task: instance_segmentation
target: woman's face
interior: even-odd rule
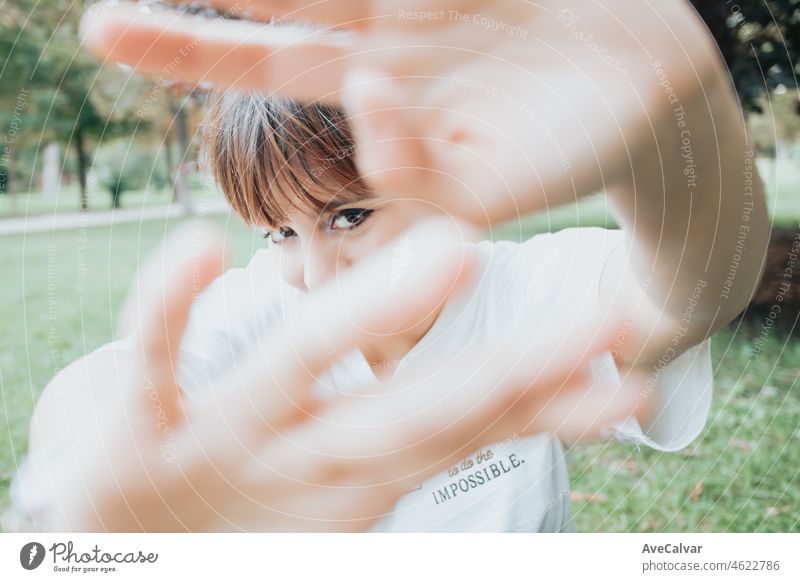
[[[280,252],[279,262],[283,279],[292,286],[305,291],[311,291],[335,276],[340,269],[345,269],[393,238],[418,220],[431,213],[431,207],[417,200],[391,199],[377,195],[357,200],[338,203],[334,199],[320,215],[309,216],[296,212],[290,215],[287,224],[268,231],[265,237],[270,240],[275,252]]]

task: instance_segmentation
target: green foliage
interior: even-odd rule
[[[159,189],[163,188],[166,182],[163,167],[154,156],[150,155],[138,144],[133,140],[122,139],[112,143],[104,145],[95,158],[94,165],[98,181],[110,194],[113,208],[119,207],[122,194],[127,191],[148,187]]]
[[[86,202],[86,173],[90,164],[89,153],[92,144],[135,133],[146,122],[132,114],[131,109],[149,84],[113,67],[104,67],[79,44],[78,23],[87,3],[68,0],[52,0],[45,2],[23,0],[17,2],[0,20],[0,54],[3,64],[0,75],[0,125],[8,125],[15,101],[21,93],[26,96],[26,109],[22,123],[23,129],[15,143],[17,150],[33,142],[39,147],[51,141],[57,141],[74,150],[76,170],[82,187],[82,200]]]
[[[755,143],[757,151],[765,155],[776,156],[776,145],[780,143],[794,143],[800,141],[800,116],[797,111],[798,104],[796,95],[788,92],[781,94],[774,94],[760,99],[758,104],[763,113],[749,116],[748,121],[751,139]]]
[[[743,106],[748,111],[761,111],[760,97],[780,86],[791,88],[797,87],[797,77],[800,71],[800,0],[691,0],[713,35],[727,65]]]

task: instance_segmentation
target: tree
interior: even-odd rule
[[[189,115],[188,110],[191,105],[191,92],[183,97],[179,96],[170,99],[178,144],[180,157],[173,184],[173,199],[181,204],[186,214],[190,215],[194,213],[191,197],[188,172],[190,167],[186,160],[192,156],[192,142],[189,131]]]
[[[136,140],[129,138],[123,138],[110,144],[105,144],[96,157],[97,174],[100,184],[107,189],[110,195],[113,208],[119,208],[122,196],[124,192],[148,185],[154,178],[154,173],[160,169],[152,156],[146,154]]]
[[[33,73],[33,82],[42,88],[40,102],[49,102],[49,110],[43,131],[47,135],[72,147],[74,152],[81,196],[80,208],[84,210],[88,208],[87,175],[91,163],[89,157],[90,143],[136,132],[138,121],[130,118],[129,111],[119,102],[119,86],[125,87],[129,75],[103,67],[80,45],[77,27],[83,8],[80,4],[58,0],[64,10],[61,22],[42,51],[41,63]],[[110,87],[114,88],[113,93],[103,93]]]
[[[796,89],[800,63],[798,56],[800,49],[800,0],[691,0],[716,40],[730,73],[745,111],[762,112],[760,98],[779,87]]]
[[[130,109],[144,82],[118,70],[102,65],[79,44],[78,23],[87,3],[68,0],[15,0],[14,4],[5,3],[0,20],[0,55],[3,59],[0,71],[0,103],[6,118],[13,109],[10,104],[23,89],[28,102],[24,137],[28,140],[38,140],[39,144],[57,141],[72,149],[80,188],[81,208],[88,209],[87,180],[92,145],[103,139],[109,139],[138,130],[141,120],[132,119]],[[6,154],[8,162],[3,164],[6,190],[13,182],[13,163],[15,151]],[[0,122],[6,127],[10,121],[0,115]]]
[[[17,199],[17,189],[15,181],[17,152],[24,146],[32,126],[31,119],[33,113],[31,109],[32,86],[28,79],[29,73],[35,66],[39,56],[40,48],[47,38],[45,28],[29,21],[29,14],[34,5],[33,0],[21,0],[13,5],[4,5],[0,17],[0,126],[3,138],[0,148],[0,192],[11,198],[12,213],[16,213]]]
[[[749,120],[750,135],[758,151],[771,156],[779,155],[782,149],[781,144],[790,144],[800,142],[800,115],[798,115],[798,104],[797,97],[794,93],[786,92],[768,96],[770,97],[760,99],[759,105],[764,113],[750,116]]]

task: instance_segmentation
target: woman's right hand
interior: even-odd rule
[[[426,315],[469,279],[473,266],[458,231],[439,222],[419,227],[404,236],[404,261],[399,265],[391,243],[315,294],[303,314],[279,327],[228,373],[223,382],[201,399],[183,400],[175,376],[180,343],[194,295],[221,272],[220,246],[209,232],[175,234],[144,268],[124,311],[123,324],[128,339],[81,359],[52,381],[40,403],[31,429],[31,451],[14,484],[17,501],[26,504],[37,530],[108,531],[300,531],[364,530],[411,488],[480,447],[515,434],[555,431],[570,438],[595,434],[606,423],[629,415],[639,402],[632,390],[609,393],[589,387],[587,360],[607,347],[613,334],[587,327],[585,335],[570,333],[575,350],[554,352],[557,341],[537,346],[510,340],[507,349],[468,354],[447,369],[421,370],[403,381],[379,385],[366,392],[320,401],[312,388],[323,370],[371,335],[391,333]]]

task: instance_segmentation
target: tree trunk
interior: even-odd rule
[[[42,199],[53,200],[57,198],[60,189],[61,165],[59,146],[57,142],[51,142],[44,148],[42,160],[43,169],[42,170]]]
[[[174,189],[175,185],[175,181],[173,177],[173,172],[175,171],[174,164],[172,147],[173,147],[172,131],[168,130],[164,136],[162,144],[167,172],[166,174],[168,186],[173,189],[173,198],[172,202],[178,202],[175,199],[175,193]]]
[[[186,110],[189,100],[188,96],[181,100],[174,113],[175,117],[176,135],[179,147],[180,160],[179,161],[174,184],[173,195],[183,208],[186,215],[193,215],[194,211],[192,203],[188,175],[189,165],[186,158],[190,156],[191,150],[191,144],[189,136],[188,121]]]
[[[6,196],[8,196],[10,203],[10,215],[15,216],[18,214],[18,193],[16,189],[15,176],[15,148],[13,144],[7,149],[7,154],[3,154],[3,162],[5,166],[6,174]]]
[[[80,186],[80,209],[85,211],[89,209],[87,186],[87,164],[83,131],[79,129],[74,133],[74,141],[77,159],[77,167]]]

